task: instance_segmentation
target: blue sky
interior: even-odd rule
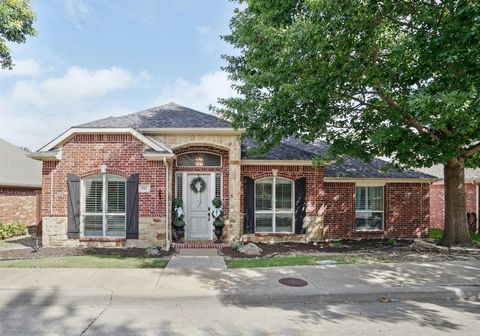
[[[36,27],[38,36],[28,38],[25,44],[11,46],[16,66],[12,71],[0,70],[0,137],[17,145],[36,150],[70,126],[113,115],[120,115],[133,112],[172,101],[206,112],[209,104],[215,103],[217,98],[234,94],[225,75],[220,69],[223,64],[220,54],[234,52],[219,36],[228,32],[228,23],[236,4],[225,0],[33,0],[32,4],[37,15]]]

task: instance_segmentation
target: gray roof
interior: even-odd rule
[[[424,173],[432,175],[437,177],[443,179],[444,177],[443,165],[434,165],[434,166],[427,168],[419,168],[418,170]],[[465,179],[468,180],[480,180],[480,168],[472,169],[473,168],[469,168],[465,169]]]
[[[344,157],[342,162],[329,164],[325,166],[325,177],[332,177],[357,178],[421,178],[431,179],[436,177],[414,170],[408,170],[400,171],[391,169],[387,171],[382,170],[389,162],[376,158],[369,162],[365,162],[359,159],[348,157]],[[323,154],[329,149],[329,145],[321,140],[318,140],[310,144],[305,144],[293,138],[289,138],[281,141],[281,143],[262,155],[254,154],[255,144],[249,139],[244,139],[242,143],[242,159],[279,160],[312,160],[315,156]]]
[[[41,188],[42,172],[42,162],[37,161],[28,157],[29,152],[14,145],[0,138],[0,186],[27,187]]]
[[[230,123],[215,116],[185,107],[172,102],[165,105],[155,107],[142,111],[129,114],[124,116],[116,117],[109,117],[102,119],[77,126],[87,128],[124,128],[129,127],[137,129],[152,128],[231,128]]]

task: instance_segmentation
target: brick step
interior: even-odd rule
[[[228,243],[215,243],[212,241],[186,241],[188,242],[180,243],[173,243],[172,246],[175,249],[190,249],[188,248],[195,249],[218,249],[230,246],[230,244]]]

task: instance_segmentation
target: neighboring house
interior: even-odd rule
[[[42,175],[42,163],[32,159],[27,156],[28,152],[0,138],[0,223],[20,222],[32,227],[36,226],[41,221],[40,210]]]
[[[43,161],[43,246],[147,246],[152,244],[169,247],[172,235],[171,228],[172,197],[183,198],[186,223],[186,240],[207,241],[212,239],[211,202],[214,197],[221,197],[226,221],[223,237],[228,241],[252,241],[304,241],[345,238],[378,238],[383,237],[406,238],[427,236],[429,221],[429,183],[435,180],[432,176],[411,170],[402,172],[382,172],[381,168],[386,162],[377,159],[368,164],[347,157],[344,163],[315,168],[311,159],[329,148],[323,141],[307,145],[288,138],[263,156],[252,156],[252,142],[242,139],[245,130],[234,130],[228,122],[211,115],[172,103],[120,117],[110,117],[71,128],[38,151],[29,156]],[[192,181],[198,181],[198,176],[204,181],[202,191],[191,187]]]
[[[430,226],[436,228],[444,228],[445,206],[444,201],[445,199],[444,184],[443,180],[444,176],[443,165],[436,165],[430,168],[421,168],[420,171],[437,177],[441,180],[434,183],[430,186]],[[469,218],[473,223],[470,223],[470,227],[475,226],[478,232],[479,214],[480,169],[465,169],[466,208]]]

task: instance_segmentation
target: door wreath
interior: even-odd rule
[[[190,188],[193,192],[198,193],[202,193],[206,188],[206,183],[202,178],[198,176],[192,180],[190,184]]]

